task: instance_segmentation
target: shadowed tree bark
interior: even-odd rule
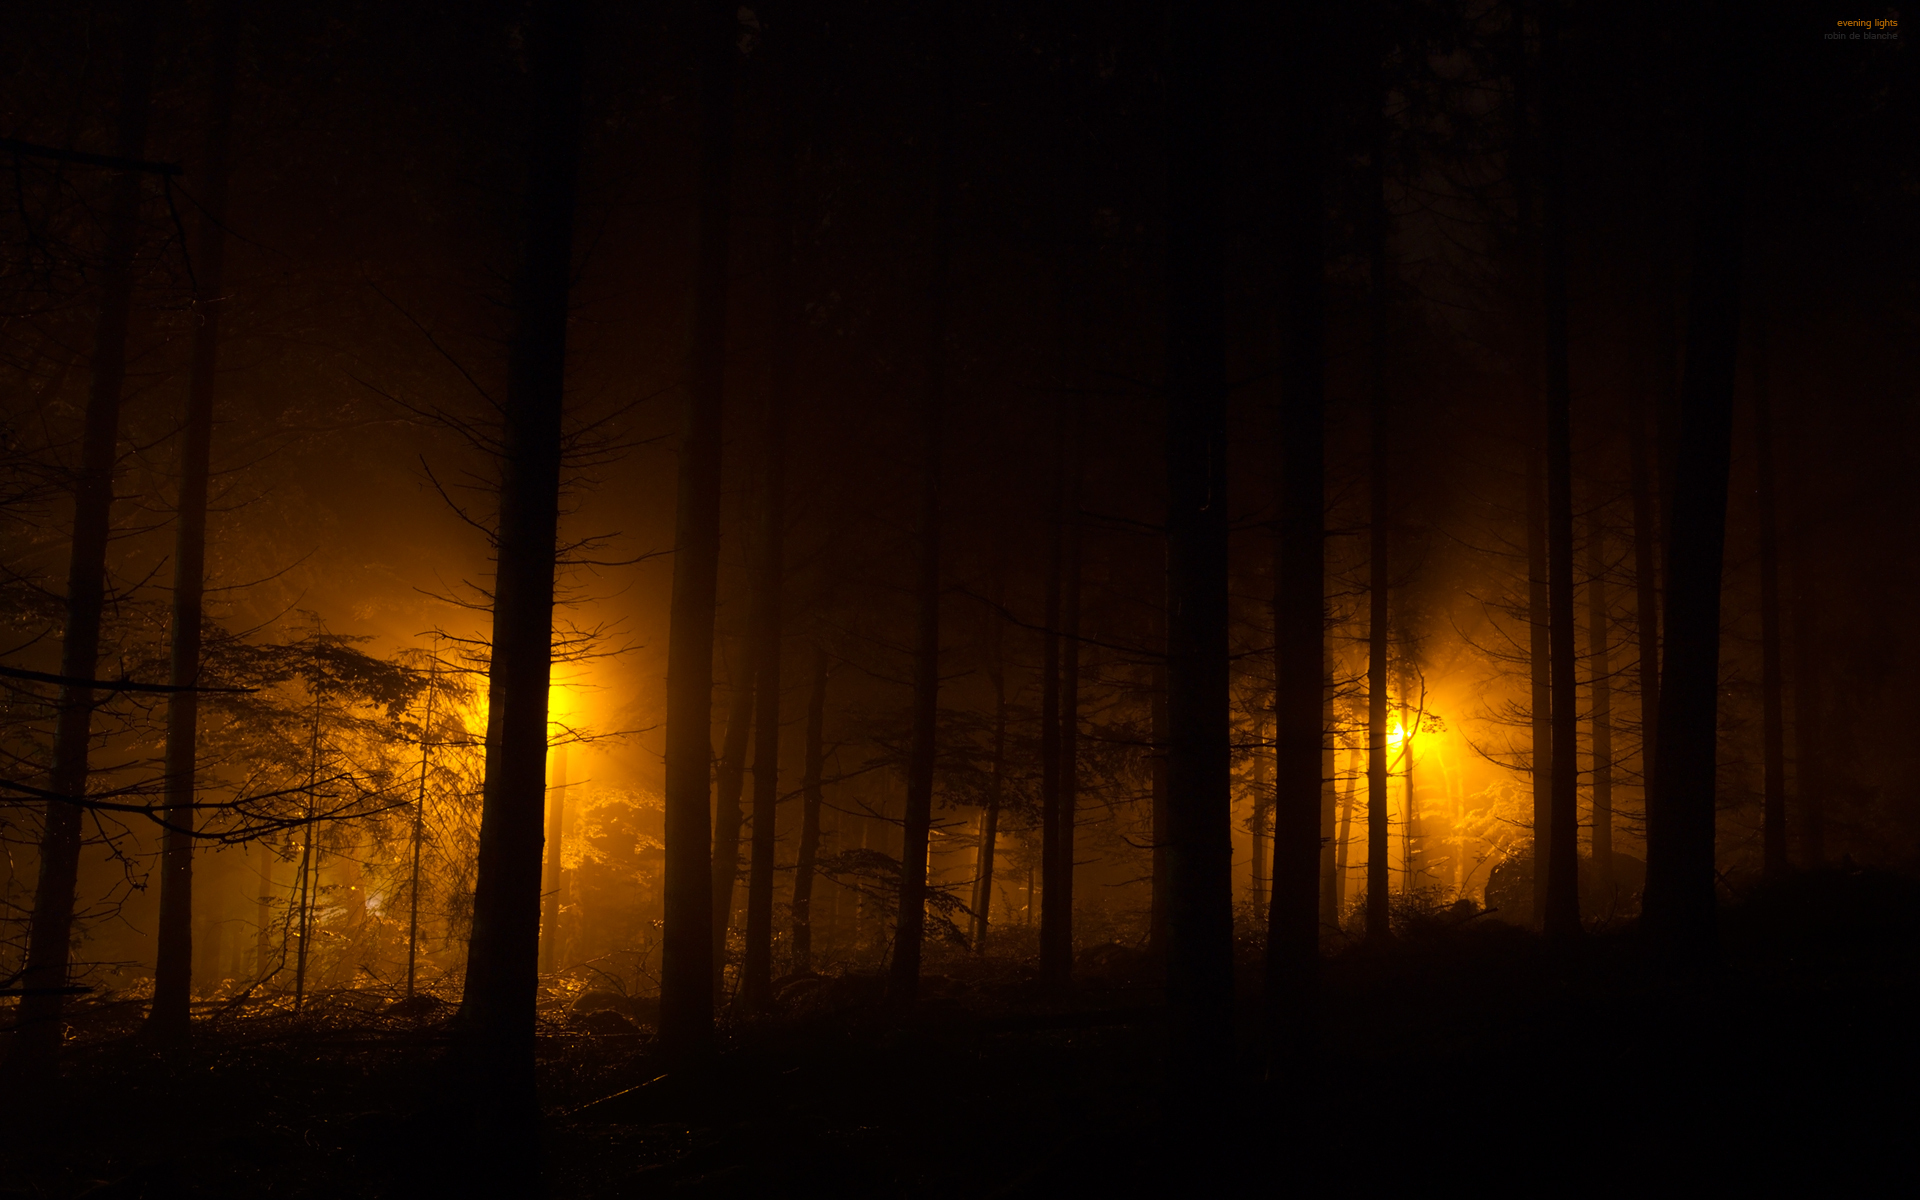
[[[1224,301],[1224,99],[1220,75],[1227,56],[1223,5],[1203,0],[1169,12],[1167,45],[1166,355],[1167,593],[1167,827],[1169,1059],[1174,1100],[1192,1120],[1212,1101],[1230,1060],[1233,983],[1232,949],[1227,457]]]
[[[1806,868],[1816,869],[1825,863],[1823,790],[1825,771],[1821,692],[1818,665],[1819,601],[1818,582],[1808,562],[1811,533],[1804,510],[1796,514],[1789,560],[1793,587],[1792,609],[1794,666],[1792,686],[1795,754],[1795,796],[1801,812],[1801,862]],[[1796,496],[1804,507],[1804,492]]]
[[[745,946],[742,974],[742,996],[749,1008],[765,1009],[771,1002],[773,903],[777,815],[781,676],[781,601],[784,518],[784,407],[791,365],[776,345],[775,384],[769,394],[757,588],[752,645],[756,679],[754,737],[752,835]]]
[[[683,1060],[704,1058],[711,1051],[714,996],[714,867],[708,839],[714,622],[719,549],[721,450],[731,191],[735,7],[720,0],[705,0],[697,15],[701,113],[697,276],[689,385],[680,448],[674,569],[668,654],[665,785],[664,923],[660,1031],[663,1050]]]
[[[1002,628],[999,617],[990,617],[989,675],[994,694],[994,722],[988,800],[982,815],[976,859],[976,879],[973,898],[974,920],[973,949],[984,954],[990,923],[996,844],[1000,811],[1003,799],[1006,761],[1007,710],[1004,662],[1002,656]]]
[[[785,521],[786,420],[793,393],[796,321],[794,199],[796,151],[792,112],[795,46],[791,41],[779,49],[774,69],[783,101],[775,118],[771,149],[776,173],[769,340],[770,379],[765,417],[763,483],[754,645],[758,683],[755,735],[753,835],[742,990],[749,1007],[763,1010],[771,1004],[774,875],[777,823]]]
[[[551,973],[556,970],[561,938],[560,930],[564,883],[564,836],[567,796],[568,749],[564,743],[549,749],[549,778],[545,844],[545,868],[541,883],[542,905],[540,973]]]
[[[1579,934],[1578,847],[1577,691],[1574,574],[1571,401],[1568,353],[1566,187],[1563,159],[1564,122],[1561,110],[1561,66],[1558,0],[1540,0],[1542,133],[1539,148],[1542,194],[1542,292],[1545,344],[1547,543],[1548,563],[1551,750],[1550,806],[1543,928],[1550,936],[1563,937]]]
[[[1164,957],[1167,945],[1167,922],[1170,897],[1167,878],[1169,834],[1167,774],[1167,669],[1163,659],[1153,664],[1149,698],[1152,745],[1150,762],[1151,884],[1149,923],[1149,952],[1156,960]]]
[[[937,21],[934,105],[933,263],[928,288],[926,387],[920,414],[920,488],[914,550],[916,614],[913,673],[912,721],[902,847],[900,905],[889,982],[889,1000],[896,1005],[911,1004],[917,994],[924,933],[928,851],[936,753],[940,637],[941,511],[942,436],[946,398],[946,350],[952,241],[953,171],[951,74],[946,23]]]
[[[1043,891],[1041,975],[1047,983],[1062,987],[1071,979],[1073,952],[1074,848],[1079,772],[1078,754],[1081,656],[1081,575],[1082,571],[1080,502],[1082,449],[1079,405],[1070,404],[1066,477],[1058,518],[1062,531],[1061,636],[1058,733],[1057,738],[1057,798],[1048,853],[1053,856],[1051,885]]]
[[[480,1075],[473,1097],[478,1117],[476,1145],[485,1145],[489,1172],[512,1191],[537,1188],[539,1153],[533,1058],[553,607],[568,316],[580,127],[582,28],[577,4],[562,0],[542,6],[525,32],[530,94],[523,229],[518,267],[511,285],[507,391],[502,408],[499,508],[485,777],[462,1019]]]
[[[1283,224],[1281,372],[1278,412],[1280,444],[1273,608],[1275,665],[1273,864],[1267,939],[1267,994],[1275,1053],[1286,1057],[1302,1050],[1315,1024],[1312,1009],[1318,972],[1319,908],[1326,681],[1324,570],[1324,267],[1322,186],[1315,113],[1305,82],[1296,80],[1291,90],[1281,151],[1279,210]]]
[[[1673,967],[1703,966],[1717,954],[1715,875],[1715,796],[1722,572],[1743,263],[1745,177],[1745,116],[1739,105],[1738,55],[1729,55],[1698,81],[1702,141],[1695,197],[1691,279],[1678,437],[1675,452],[1664,618],[1666,632],[1655,771],[1648,815],[1648,869],[1642,926],[1657,955]]]
[[[1643,389],[1635,387],[1631,403],[1629,447],[1634,528],[1636,673],[1640,692],[1643,790],[1650,790],[1659,707],[1659,596],[1657,572],[1660,559],[1656,493],[1650,446],[1652,435]]]
[[[811,970],[811,903],[820,839],[820,815],[823,799],[823,737],[826,696],[830,665],[826,649],[816,646],[813,676],[808,708],[802,788],[803,811],[792,906],[793,965],[796,971]]]
[[[1040,922],[1041,972],[1043,980],[1056,984],[1066,979],[1066,967],[1055,959],[1059,942],[1055,927],[1062,923],[1061,901],[1065,898],[1065,885],[1057,878],[1061,859],[1058,848],[1062,791],[1061,732],[1061,647],[1062,591],[1065,569],[1066,441],[1064,417],[1056,412],[1051,471],[1051,491],[1045,549],[1044,626],[1042,633],[1042,692],[1040,744],[1042,801],[1041,824],[1041,903]]]
[[[751,657],[737,674],[738,680],[731,703],[721,753],[714,766],[715,790],[712,871],[712,928],[714,996],[722,996],[734,892],[740,869],[739,845],[745,817],[741,802],[744,789],[747,753],[752,731],[755,695]]]
[[[1766,326],[1756,315],[1752,365],[1755,446],[1758,477],[1760,599],[1762,632],[1763,758],[1764,769],[1763,850],[1764,874],[1771,879],[1781,878],[1790,870],[1785,756],[1784,673],[1782,641],[1777,520],[1777,493],[1770,395],[1768,389]]]
[[[90,680],[96,677],[106,585],[106,552],[110,534],[113,487],[141,196],[141,177],[134,171],[121,171],[112,180],[105,246],[99,276],[100,293],[79,467],[74,478],[74,507],[60,672],[67,679]],[[68,982],[82,831],[82,809],[76,804],[51,799],[46,810],[40,845],[40,859],[19,1010],[8,1064],[33,1073],[52,1068],[63,1037],[63,988]],[[123,160],[140,160],[145,147],[149,116],[156,14],[154,6],[134,5],[125,33],[114,153]],[[82,684],[64,684],[58,700],[49,790],[60,796],[84,797],[88,786],[93,689]]]
[[[1612,691],[1609,607],[1606,586],[1605,543],[1601,507],[1596,503],[1588,514],[1587,531],[1588,553],[1588,643],[1591,675],[1592,845],[1593,869],[1597,895],[1613,896],[1613,797]]]
[[[1339,845],[1338,818],[1339,795],[1337,784],[1333,664],[1329,647],[1323,685],[1320,817],[1319,823],[1320,855],[1318,912],[1321,937],[1340,932]]]
[[[1369,189],[1370,218],[1367,228],[1370,277],[1369,300],[1369,593],[1367,769],[1368,829],[1366,937],[1377,940],[1390,931],[1389,803],[1388,798],[1390,602],[1391,503],[1389,450],[1390,420],[1387,374],[1387,212],[1385,199],[1384,128],[1375,133]]]
[[[212,88],[199,194],[201,213],[194,266],[196,328],[193,339],[186,420],[182,443],[176,540],[169,683],[180,690],[169,695],[164,775],[167,828],[162,859],[154,994],[148,1024],[155,1036],[172,1041],[189,1033],[193,950],[192,927],[193,835],[197,756],[198,696],[190,688],[198,682],[201,656],[207,510],[215,386],[223,291],[229,143],[236,71],[238,20],[234,4],[222,3],[215,17]]]
[[[1544,927],[1547,895],[1545,881],[1550,869],[1552,770],[1553,756],[1549,593],[1545,487],[1538,446],[1530,437],[1527,446],[1527,484],[1528,596],[1532,802],[1533,833],[1532,854],[1532,920],[1536,928]],[[1530,402],[1524,406],[1530,425],[1534,407]],[[1531,387],[1523,393],[1532,401]]]

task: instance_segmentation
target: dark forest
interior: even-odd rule
[[[1894,7],[1569,0],[722,2],[718,0],[46,0],[0,17],[0,1197],[1027,1196],[1755,1187],[1839,1194],[1889,1185],[1920,1128],[1920,781],[1902,691],[1920,651],[1902,610],[1920,578],[1920,289],[1920,90]]]

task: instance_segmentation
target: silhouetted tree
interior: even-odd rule
[[[1695,196],[1685,361],[1667,548],[1668,575],[1664,603],[1665,638],[1657,746],[1648,815],[1648,870],[1641,925],[1663,959],[1676,965],[1700,964],[1716,954],[1715,797],[1722,571],[1743,262],[1746,116],[1741,106],[1743,61],[1730,49],[1709,56],[1713,69],[1692,80],[1701,139]],[[1731,21],[1722,6],[1708,6]]]
[[[698,9],[696,40],[700,77],[699,244],[689,386],[681,435],[667,690],[665,812],[665,900],[660,1031],[663,1046],[684,1059],[703,1058],[711,1047],[713,1004],[714,865],[708,841],[714,619],[720,535],[721,434],[730,228],[735,9],[721,0],[704,0]]]
[[[820,816],[823,800],[823,735],[830,662],[824,646],[817,646],[807,713],[802,786],[803,809],[792,905],[792,954],[795,971],[811,970],[812,922],[812,896],[821,835]]]
[[[1178,1102],[1205,1103],[1229,1060],[1232,1002],[1228,551],[1224,292],[1224,96],[1220,77],[1228,38],[1223,5],[1203,1],[1173,10],[1168,20],[1167,57],[1166,342],[1167,602],[1167,991],[1170,1010],[1170,1063]]]
[[[62,1013],[70,959],[82,834],[82,806],[76,801],[87,793],[94,693],[88,682],[96,677],[107,582],[106,558],[111,525],[113,487],[142,192],[141,172],[121,168],[112,181],[79,468],[73,482],[74,505],[60,673],[68,681],[60,686],[49,791],[61,798],[48,801],[41,837],[39,866],[19,1010],[9,1062],[29,1072],[50,1068],[63,1038]],[[147,141],[157,11],[151,6],[135,5],[124,29],[114,153],[125,162],[140,160]]]
[[[550,0],[525,28],[529,97],[520,259],[511,285],[507,391],[502,406],[498,533],[490,665],[486,774],[462,1015],[483,1080],[476,1092],[480,1136],[496,1183],[522,1192],[537,1188],[538,1152],[533,1046],[538,964],[544,805],[568,317],[581,115],[582,16],[574,0]]]
[[[1613,744],[1610,610],[1607,591],[1605,545],[1601,506],[1596,503],[1589,511],[1587,525],[1588,559],[1588,647],[1591,687],[1592,823],[1591,847],[1595,885],[1598,895],[1611,897],[1614,889],[1613,858]]]
[[[180,689],[169,696],[165,772],[167,828],[160,875],[160,906],[154,991],[148,1026],[165,1039],[183,1038],[189,1030],[192,978],[192,883],[199,696],[193,691],[200,673],[208,485],[223,288],[229,145],[236,74],[238,15],[233,3],[223,3],[215,16],[212,81],[200,200],[202,216],[195,245],[194,307],[199,319],[194,332],[185,427],[183,431],[176,539],[169,684]]]
[[[1273,602],[1275,672],[1273,866],[1266,949],[1268,1002],[1273,1016],[1276,1051],[1290,1054],[1312,1028],[1311,1005],[1318,964],[1320,850],[1326,694],[1323,410],[1325,399],[1323,199],[1321,149],[1310,82],[1299,78],[1290,85],[1280,152],[1278,209],[1284,246],[1280,265],[1282,301],[1278,422],[1280,440]]]
[[[1538,144],[1542,207],[1541,247],[1546,417],[1546,507],[1548,560],[1551,757],[1545,881],[1536,876],[1536,891],[1544,890],[1543,927],[1549,935],[1561,937],[1579,933],[1577,762],[1577,697],[1573,527],[1571,399],[1567,336],[1567,203],[1563,140],[1566,135],[1561,95],[1563,74],[1558,0],[1540,0],[1541,90],[1542,129]]]
[[[1763,858],[1765,876],[1778,879],[1789,871],[1787,792],[1785,758],[1784,673],[1780,601],[1777,499],[1765,324],[1756,314],[1751,372],[1758,496],[1763,726]]]
[[[912,674],[912,712],[901,864],[900,903],[889,982],[889,997],[894,1004],[910,1004],[917,996],[927,904],[927,859],[936,761],[940,641],[941,534],[941,481],[946,400],[948,316],[950,304],[954,177],[952,73],[947,26],[942,18],[938,26],[933,101],[932,265],[926,293],[928,299],[925,391],[918,416],[920,446],[918,499],[914,540],[915,631]]]

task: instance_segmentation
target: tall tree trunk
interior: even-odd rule
[[[722,0],[705,0],[699,11],[700,107],[699,241],[690,380],[680,448],[674,571],[668,655],[665,785],[665,893],[660,1040],[669,1054],[685,1060],[704,1058],[711,1049],[714,994],[714,866],[708,843],[713,637],[719,546],[721,454],[732,152],[735,7]]]
[[[1592,865],[1597,895],[1611,897],[1614,891],[1613,852],[1613,796],[1612,693],[1609,603],[1606,588],[1605,538],[1600,505],[1596,504],[1589,512],[1587,530],[1588,552],[1588,642],[1591,676],[1592,823]]]
[[[1542,246],[1543,309],[1545,341],[1546,465],[1552,768],[1543,926],[1550,936],[1574,936],[1581,930],[1578,882],[1578,740],[1572,479],[1572,443],[1568,335],[1566,193],[1562,142],[1565,132],[1560,99],[1559,0],[1541,0],[1540,21],[1543,133],[1540,146],[1543,209]]]
[[[310,954],[312,916],[318,877],[314,822],[317,808],[317,790],[322,752],[320,732],[321,720],[321,698],[316,654],[313,673],[314,698],[309,751],[309,781],[305,791],[305,818],[302,825],[303,845],[294,896],[298,918],[298,944],[295,969],[294,1012],[298,1015],[303,1009],[307,970]],[[320,627],[316,619],[315,646],[319,645]]]
[[[1004,667],[1001,657],[1000,622],[995,618],[990,653],[990,677],[994,692],[995,710],[991,770],[987,804],[983,813],[976,862],[976,884],[974,896],[974,930],[973,947],[976,953],[984,953],[990,922],[996,844],[1000,811],[1003,800],[1006,748],[1007,714]]]
[[[411,821],[410,854],[409,912],[405,998],[410,1001],[415,995],[418,949],[421,861],[424,836],[424,812],[431,761],[432,734],[434,707],[437,689],[437,669],[440,661],[437,638],[430,670],[424,715],[422,723],[420,777]]]
[[[1531,640],[1529,644],[1533,845],[1531,855],[1532,920],[1537,929],[1545,926],[1552,818],[1553,749],[1550,628],[1546,497],[1539,448],[1530,438],[1527,451],[1528,620]],[[1531,402],[1524,406],[1530,423],[1534,409]]]
[[[720,756],[715,766],[715,793],[712,868],[712,970],[715,996],[724,995],[729,928],[732,916],[734,892],[740,869],[739,845],[745,818],[742,806],[748,747],[751,736],[756,692],[751,656],[738,673]]]
[[[1170,832],[1168,810],[1167,748],[1168,744],[1167,671],[1165,660],[1153,663],[1149,695],[1151,739],[1150,771],[1151,887],[1149,919],[1149,952],[1156,960],[1163,959],[1167,951],[1168,917],[1170,898],[1167,873]]]
[[[752,643],[756,680],[754,743],[752,833],[742,994],[749,1008],[762,1011],[771,1004],[773,903],[777,819],[781,674],[781,613],[784,465],[784,380],[777,380],[769,399],[766,463],[760,536],[755,630]],[[786,375],[789,365],[775,374]]]
[[[182,442],[171,635],[170,685],[180,689],[169,696],[164,774],[166,830],[160,875],[159,923],[153,1000],[147,1025],[161,1039],[178,1040],[188,1036],[191,1003],[193,826],[197,757],[197,694],[187,689],[197,685],[201,659],[207,501],[223,279],[229,144],[237,59],[238,17],[234,3],[223,3],[215,18],[212,89],[199,199],[202,215],[196,241],[195,310],[200,319],[194,331],[186,421]]]
[[[1041,888],[1040,941],[1042,978],[1053,984],[1066,977],[1055,957],[1059,940],[1054,927],[1061,922],[1065,885],[1058,879],[1061,794],[1061,650],[1062,590],[1065,572],[1066,476],[1066,438],[1064,418],[1056,414],[1048,527],[1046,531],[1040,749],[1041,761],[1041,850],[1039,870]]]
[[[1632,429],[1629,442],[1634,529],[1636,671],[1640,694],[1642,794],[1650,794],[1659,706],[1659,595],[1657,571],[1660,560],[1656,494],[1650,447],[1652,437],[1642,389],[1635,387],[1630,414]]]
[[[1078,740],[1081,657],[1081,530],[1079,509],[1082,462],[1080,417],[1077,403],[1069,419],[1067,480],[1058,519],[1064,526],[1061,634],[1057,784],[1058,797],[1051,840],[1052,884],[1043,890],[1041,978],[1051,986],[1064,986],[1071,978],[1073,950],[1074,848],[1078,782]]]
[[[1168,604],[1167,623],[1168,950],[1166,970],[1173,1094],[1191,1116],[1213,1099],[1230,1060],[1232,1044],[1231,758],[1225,352],[1224,98],[1219,75],[1227,47],[1223,6],[1204,1],[1170,10],[1168,33],[1166,420]]]
[[[1249,824],[1253,849],[1250,885],[1251,901],[1257,911],[1263,912],[1270,905],[1268,887],[1271,867],[1269,818],[1272,811],[1266,766],[1269,752],[1267,709],[1264,705],[1254,713],[1254,735],[1250,752],[1252,758],[1251,781],[1252,812]]]
[[[1739,71],[1736,56],[1701,81],[1703,138],[1696,206],[1680,431],[1676,446],[1664,618],[1666,637],[1655,772],[1648,816],[1648,869],[1642,925],[1660,957],[1676,968],[1702,965],[1717,953],[1714,841],[1720,606],[1744,236],[1744,114],[1736,97],[1741,81],[1718,78]]]
[[[530,101],[522,256],[511,288],[507,391],[502,411],[502,448],[486,762],[468,961],[462,1010],[482,1077],[477,1131],[496,1185],[528,1193],[538,1186],[539,1155],[533,1050],[538,971],[541,858],[565,374],[576,182],[580,140],[582,17],[573,0],[559,0],[543,7],[526,32]]]
[[[1327,671],[1323,681],[1320,811],[1319,827],[1320,869],[1319,923],[1322,936],[1339,932],[1338,838],[1337,833],[1338,796],[1335,740],[1334,683],[1329,654]]]
[[[70,680],[92,680],[96,674],[106,585],[106,555],[111,523],[112,491],[142,186],[138,173],[122,171],[112,181],[106,244],[100,274],[100,294],[79,468],[74,477],[74,509],[60,674]],[[34,1074],[51,1069],[63,1038],[64,987],[68,981],[82,833],[82,808],[76,803],[50,799],[45,815],[34,904],[11,1062]],[[116,156],[140,160],[146,145],[156,12],[154,6],[134,5],[127,29],[117,116]],[[61,797],[83,798],[88,784],[93,689],[77,683],[60,687],[49,790]]]
[[[1777,496],[1770,398],[1768,388],[1766,326],[1756,317],[1752,377],[1759,500],[1759,554],[1763,673],[1764,804],[1763,817],[1764,873],[1770,879],[1782,878],[1789,871],[1783,664],[1777,521]]]
[[[1352,826],[1356,795],[1363,772],[1360,762],[1361,754],[1348,740],[1349,776],[1347,786],[1339,801],[1339,821],[1336,842],[1333,924],[1336,931],[1343,929],[1347,900],[1347,885],[1352,853]]]
[[[770,382],[765,419],[765,454],[757,590],[761,594],[756,619],[756,673],[759,678],[755,735],[753,832],[742,992],[750,1008],[765,1009],[771,1005],[774,873],[777,826],[785,512],[786,419],[793,391],[796,321],[794,203],[796,152],[792,113],[794,47],[788,43],[776,57],[775,71],[784,101],[776,118],[772,149],[777,177],[774,216],[775,235],[770,275],[773,313],[769,333]]]
[[[1387,371],[1388,267],[1386,238],[1388,218],[1385,195],[1384,136],[1376,132],[1369,194],[1370,220],[1368,226],[1370,274],[1369,305],[1369,600],[1367,769],[1368,829],[1366,937],[1380,940],[1390,933],[1388,662],[1390,651],[1391,478],[1389,453],[1390,417]]]
[[[1792,693],[1794,714],[1795,764],[1795,797],[1801,813],[1801,860],[1804,867],[1815,870],[1825,863],[1824,794],[1825,772],[1821,690],[1818,666],[1819,600],[1817,578],[1808,563],[1811,536],[1805,511],[1795,514],[1790,560],[1793,591],[1792,611],[1794,663]],[[1805,501],[1803,491],[1796,497],[1803,508]]]
[[[564,742],[549,750],[550,769],[545,836],[545,864],[541,886],[542,912],[540,954],[540,973],[549,974],[557,969],[561,938],[561,923],[564,881],[564,840],[568,777],[568,749]]]
[[[1280,440],[1273,608],[1275,669],[1273,868],[1267,939],[1267,994],[1275,1052],[1286,1056],[1303,1049],[1315,1024],[1311,1009],[1318,970],[1320,865],[1326,692],[1324,524],[1324,223],[1318,143],[1310,131],[1316,107],[1296,102],[1287,114],[1292,124],[1280,168],[1284,252],[1281,284],[1283,321],[1278,421]]]
[[[826,694],[830,663],[824,646],[817,646],[806,726],[802,788],[803,798],[802,821],[792,904],[792,944],[793,966],[796,971],[810,971],[812,939],[811,902],[821,833],[820,816],[823,800],[823,737]]]
[[[269,977],[267,964],[271,943],[272,866],[276,856],[265,838],[257,842],[261,859],[258,871],[258,891],[256,901],[256,949],[254,974],[256,983],[262,983]]]
[[[902,846],[900,904],[889,983],[889,1000],[896,1005],[910,1005],[917,995],[924,934],[929,842],[936,756],[940,637],[941,489],[944,414],[946,403],[946,348],[950,287],[954,180],[950,49],[943,20],[937,37],[934,112],[933,260],[927,295],[929,300],[926,357],[926,391],[920,411],[920,490],[914,552],[916,608],[911,735]]]

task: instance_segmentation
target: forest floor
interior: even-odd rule
[[[1387,945],[1350,947],[1325,962],[1320,1044],[1306,1062],[1265,1077],[1251,1067],[1258,1006],[1247,996],[1239,1032],[1249,1068],[1200,1145],[1162,1107],[1159,997],[1126,953],[1090,955],[1084,979],[1067,995],[1040,992],[1023,964],[990,958],[950,970],[907,1018],[888,1015],[874,978],[851,976],[817,985],[773,1016],[728,1024],[717,1064],[697,1080],[663,1070],[646,1033],[609,1018],[551,1023],[537,1049],[550,1196],[809,1194],[954,1197],[1215,1192],[1197,1181],[1203,1165],[1268,1192],[1302,1186],[1365,1193],[1453,1186],[1558,1194],[1627,1184],[1720,1191],[1753,1180],[1772,1192],[1799,1185],[1830,1194],[1905,1177],[1920,1146],[1920,885],[1898,876],[1832,871],[1788,881],[1724,910],[1722,968],[1681,985],[1644,971],[1631,930],[1593,935],[1568,948],[1484,919],[1412,927]],[[53,1198],[411,1196],[445,1194],[454,1174],[440,1120],[448,1089],[445,1018],[334,1010],[304,1017],[237,1017],[205,1024],[185,1055],[156,1055],[136,1037],[131,1013],[82,1009],[58,1095],[9,1093],[0,1120],[0,1197]]]

